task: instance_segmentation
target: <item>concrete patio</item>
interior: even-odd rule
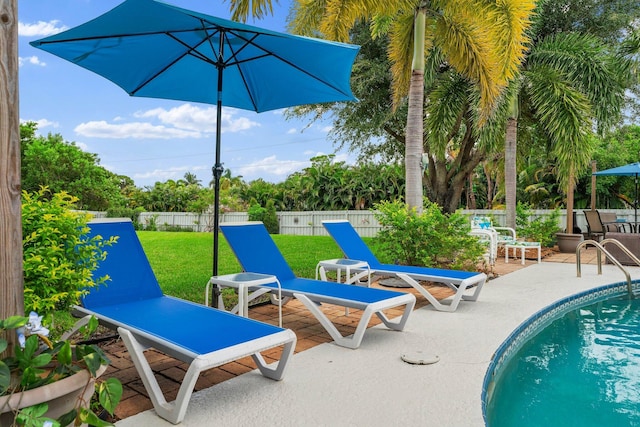
[[[223,425],[227,426],[300,425],[388,425],[483,426],[480,397],[484,375],[493,353],[514,328],[536,311],[565,296],[599,285],[624,280],[623,274],[613,265],[603,265],[603,275],[596,275],[595,250],[591,249],[582,252],[583,269],[581,278],[576,277],[575,255],[556,253],[545,258],[541,265],[529,259],[523,267],[517,259],[505,264],[501,258],[494,269],[498,277],[486,284],[477,302],[463,302],[455,313],[435,312],[421,297],[404,331],[392,332],[372,321],[359,350],[350,350],[334,345],[322,327],[301,305],[293,301],[283,309],[285,327],[293,329],[298,337],[296,352],[283,381],[275,382],[264,378],[257,372],[250,358],[207,371],[200,379],[182,426]],[[125,393],[116,413],[119,427],[172,425],[157,417],[126,351],[118,339],[105,346],[112,359],[109,375],[117,377],[125,384]],[[152,364],[169,399],[173,399],[186,368],[184,364],[154,351]],[[358,315],[357,310],[346,316],[342,308],[335,308],[332,316],[344,334],[352,331]],[[278,322],[276,306],[264,305],[250,309],[250,317],[272,323]],[[402,355],[437,355],[441,361],[433,365],[410,365],[400,360]],[[640,278],[640,268],[631,268],[632,278]],[[441,287],[443,299],[448,291]]]

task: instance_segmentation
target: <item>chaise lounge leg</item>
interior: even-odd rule
[[[161,417],[174,424],[179,424],[184,419],[189,402],[197,381],[201,372],[227,362],[234,360],[235,349],[226,349],[221,352],[229,352],[228,356],[223,354],[217,363],[213,363],[205,357],[199,356],[192,360],[184,377],[176,398],[174,402],[167,402],[154,374],[144,354],[147,347],[143,346],[129,330],[119,327],[118,331],[124,342],[151,400],[156,413]],[[276,380],[281,380],[284,375],[288,362],[294,351],[296,342],[296,336],[290,329],[282,332],[287,339],[283,342],[270,346],[266,345],[264,349],[275,347],[284,344],[282,356],[274,368],[269,367],[259,352],[252,354],[253,359],[256,363],[259,370],[265,377]]]
[[[280,359],[273,368],[269,367],[260,353],[253,354],[252,357],[262,375],[273,380],[280,381],[284,376],[288,363],[289,358],[293,355],[297,339],[296,335],[291,330],[291,339],[284,345]]]
[[[337,345],[352,349],[357,349],[360,345],[369,322],[374,313],[390,328],[396,330],[402,330],[410,313],[415,305],[415,297],[408,293],[399,299],[389,300],[384,301],[384,305],[380,304],[370,304],[365,308],[354,333],[351,337],[346,337],[341,334],[335,326],[320,309],[317,303],[313,301],[303,294],[294,293],[295,297],[304,304],[307,309],[314,315],[329,334]],[[382,310],[395,307],[401,305],[406,305],[404,314],[399,322],[392,322],[383,315]]]
[[[439,301],[426,289],[419,282],[408,275],[403,273],[399,273],[396,275],[410,285],[429,301],[436,310],[446,312],[452,312],[456,310],[461,299],[472,301],[476,301],[485,281],[483,280],[477,283],[476,289],[472,295],[464,295],[464,293],[468,287],[474,284],[467,281],[462,281],[458,286],[448,283],[443,283],[455,292],[453,298],[448,304],[444,304]]]

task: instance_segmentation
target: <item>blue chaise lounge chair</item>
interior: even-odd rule
[[[371,273],[398,277],[414,288],[429,301],[434,308],[440,311],[452,312],[456,310],[461,299],[468,301],[476,301],[484,283],[488,277],[483,273],[413,266],[409,266],[380,263],[349,222],[345,220],[336,220],[332,221],[323,221],[323,225],[341,249],[347,259],[366,261],[369,265]],[[420,280],[441,283],[456,291],[449,304],[444,304],[436,299],[427,289],[420,284]],[[475,285],[475,290],[470,294],[465,292]]]
[[[274,275],[280,283],[280,290],[283,297],[294,297],[303,303],[306,307],[319,321],[338,345],[354,349],[359,347],[371,317],[375,313],[389,329],[402,330],[416,302],[414,295],[405,293],[384,290],[296,277],[264,226],[261,222],[248,222],[244,223],[222,223],[220,228],[245,272]],[[322,311],[319,306],[324,303],[363,310],[362,316],[352,337],[344,337]],[[391,322],[382,311],[404,305],[404,312],[399,321]],[[276,283],[262,285],[272,288],[272,294],[279,291]]]
[[[296,343],[296,336],[292,331],[238,316],[202,305],[164,295],[160,288],[131,222],[130,220],[100,220],[89,223],[90,236],[100,235],[106,239],[118,235],[117,243],[107,249],[108,254],[94,273],[95,277],[110,276],[106,285],[91,289],[89,294],[82,298],[82,305],[74,308],[85,316],[80,322],[94,314],[103,325],[118,331],[123,340],[148,393],[158,415],[174,424],[180,423],[184,418],[189,401],[200,372],[251,355],[262,375],[275,380],[282,379]],[[145,350],[152,347],[190,365],[174,402],[168,404],[144,354]],[[281,358],[274,367],[268,366],[260,352],[283,345]]]

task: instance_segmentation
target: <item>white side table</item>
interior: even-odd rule
[[[518,248],[521,252],[521,262],[523,266],[525,263],[525,253],[527,249],[537,249],[538,259],[538,263],[542,262],[541,261],[541,246],[540,242],[513,242],[505,245],[505,263],[509,263],[509,250],[513,248],[513,256],[516,257]]]
[[[333,259],[320,261],[316,267],[316,281],[319,275],[322,281],[327,281],[326,271],[336,271],[336,283],[355,284],[361,279],[366,276],[367,278],[366,286],[369,287],[371,283],[371,277],[370,268],[367,262],[363,261],[347,259],[341,258],[343,259]],[[345,273],[345,278],[344,282],[341,282],[341,274],[344,269]],[[345,315],[349,315],[349,308],[345,306]],[[356,272],[352,274],[352,270],[356,270]]]
[[[367,277],[367,287],[369,287],[371,277],[370,268],[367,262],[363,261],[347,259],[333,259],[329,260],[324,260],[319,262],[316,267],[316,281],[319,275],[322,281],[327,281],[326,271],[335,271],[337,275],[336,279],[337,283],[354,284],[364,277]],[[345,278],[344,282],[341,281],[342,271],[344,270],[345,274]],[[356,269],[355,273],[351,272]]]
[[[248,317],[248,303],[252,300],[264,294],[271,292],[273,288],[267,287],[260,287],[263,285],[276,283],[278,287],[279,326],[282,327],[282,302],[281,287],[280,283],[276,277],[271,275],[247,272],[239,273],[211,277],[206,287],[205,294],[205,304],[208,305],[209,285],[216,285],[221,288],[226,287],[230,287],[238,289],[238,305],[231,310],[231,312],[237,312],[239,316]],[[218,302],[218,307],[224,308],[221,295]],[[250,289],[254,291],[249,293]]]

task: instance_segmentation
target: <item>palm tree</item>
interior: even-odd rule
[[[577,172],[587,167],[591,159],[595,140],[590,137],[594,123],[600,131],[604,131],[619,118],[624,99],[624,91],[628,84],[628,62],[622,59],[597,38],[590,35],[571,33],[558,33],[535,41],[519,74],[512,83],[507,100],[510,106],[505,142],[505,187],[507,210],[507,226],[515,226],[516,188],[516,151],[518,119],[523,118],[526,124],[537,123],[537,127],[549,142],[557,161],[558,178],[562,188],[567,190],[567,233],[573,231],[572,194]]]
[[[198,180],[196,175],[195,174],[190,172],[186,172],[184,175],[184,180],[187,184],[192,185],[200,185],[201,180]]]
[[[373,36],[389,35],[390,41],[388,54],[392,61],[392,68],[395,106],[408,101],[405,150],[406,204],[418,209],[422,208],[422,169],[425,71],[426,60],[430,57],[439,59],[429,63],[439,66],[445,63],[476,84],[480,93],[479,104],[483,121],[489,116],[508,80],[513,77],[524,55],[526,39],[524,32],[528,25],[528,18],[534,6],[533,0],[402,0],[349,2],[344,0],[327,0],[323,2],[296,2],[293,6],[291,29],[294,33],[315,36],[319,34],[331,40],[348,41],[351,29],[360,19],[371,20]],[[263,14],[271,8],[271,0],[232,0],[233,18],[246,19],[251,8],[254,14]]]

